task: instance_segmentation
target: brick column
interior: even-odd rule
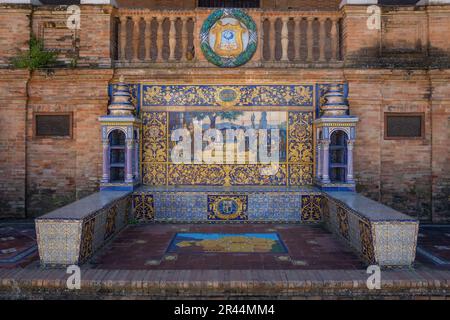
[[[119,17],[119,22],[120,20],[119,27],[119,46],[118,44],[119,60],[125,61],[126,59],[127,37],[127,17]]]
[[[338,49],[339,43],[338,27],[339,19],[337,18],[333,18],[331,21],[331,60],[334,61],[338,60]]]

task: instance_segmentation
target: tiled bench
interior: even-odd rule
[[[414,219],[391,208],[353,192],[325,192],[322,207],[323,218],[327,228],[343,239],[352,247],[357,250],[368,264],[376,264],[382,266],[410,266],[415,258],[419,221]]]
[[[131,197],[129,192],[123,191],[97,192],[96,193],[58,209],[36,219],[36,229],[39,254],[42,266],[62,266],[74,264],[80,264],[86,261],[90,256],[107,242],[125,226],[127,225],[129,217],[131,213]]]

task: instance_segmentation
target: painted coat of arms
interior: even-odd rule
[[[221,9],[213,12],[205,21],[201,30],[201,48],[206,58],[212,63],[221,67],[234,67],[239,66],[249,61],[256,50],[257,44],[257,40],[256,25],[252,19],[243,11],[239,9]]]

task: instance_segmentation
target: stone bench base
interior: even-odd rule
[[[351,247],[357,251],[368,264],[376,264],[380,266],[409,266],[414,262],[416,250],[419,222],[411,217],[400,213],[390,208],[356,193],[348,192],[326,192],[322,208],[325,224],[327,228],[339,237],[345,240]]]

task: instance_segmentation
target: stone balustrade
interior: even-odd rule
[[[211,11],[202,9],[190,10],[165,11],[145,9],[119,9],[115,18],[115,48],[114,59],[119,66],[142,66],[142,62],[147,64],[188,63],[197,66],[208,65],[199,46],[199,33],[201,26]],[[261,65],[266,67],[280,64],[317,65],[338,66],[341,59],[341,13],[332,11],[311,12],[291,11],[271,11],[256,9],[249,9],[248,13],[257,24],[258,40],[258,49],[251,62],[245,66],[253,67]]]

